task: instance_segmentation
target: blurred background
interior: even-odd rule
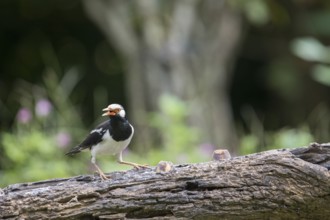
[[[141,0],[137,1],[121,0],[47,0],[1,0],[0,5],[0,187],[14,183],[72,176],[93,172],[89,151],[69,158],[63,154],[82,141],[91,129],[103,120],[101,109],[112,103],[120,103],[125,107],[128,118],[135,128],[135,137],[123,156],[125,160],[146,164],[155,165],[161,160],[169,160],[175,163],[185,163],[210,161],[214,149],[226,148],[234,155],[242,155],[270,149],[305,146],[312,142],[329,142],[330,99],[330,2],[326,0],[230,0],[181,0]],[[114,158],[107,156],[98,158],[99,165],[106,172],[131,168],[116,163]]]

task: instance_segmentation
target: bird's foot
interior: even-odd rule
[[[133,168],[140,170],[138,169],[142,169],[149,168],[149,166],[145,164],[145,165],[138,164],[136,163],[123,161],[119,161],[119,163],[129,165],[135,167]]]
[[[95,171],[97,174],[98,172],[98,174],[102,180],[107,180],[111,177],[110,176],[106,176],[103,172]]]
[[[96,172],[97,172],[102,180],[106,180],[109,179],[103,172],[96,164],[97,163],[93,163],[96,169],[95,173]]]
[[[139,170],[140,169],[144,169],[149,168],[149,165],[145,164],[144,165],[140,164],[134,164],[136,163],[132,164],[132,165],[134,168]]]

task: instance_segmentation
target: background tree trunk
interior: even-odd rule
[[[219,146],[225,146],[236,152],[236,133],[233,125],[231,109],[227,94],[231,76],[231,68],[240,39],[242,26],[241,15],[222,0],[213,0],[151,1],[147,0],[133,1],[107,1],[97,0],[93,1],[85,0],[85,7],[92,20],[101,28],[109,40],[110,44],[117,48],[127,64],[126,77],[130,112],[135,126],[144,133],[136,137],[141,146],[151,146],[150,140],[155,140],[154,136],[147,125],[148,112],[157,111],[159,98],[164,94],[170,94],[178,97],[186,103],[191,111],[189,117],[190,125],[200,128],[202,141]]]
[[[330,144],[312,144],[308,147],[291,150],[273,150],[245,156],[233,158],[229,160],[215,161],[196,164],[175,165],[169,172],[157,172],[153,169],[111,173],[112,178],[106,181],[101,181],[99,177],[89,175],[75,177],[67,179],[57,179],[31,183],[14,184],[0,190],[0,219],[7,219],[121,219],[153,218],[162,219],[170,218],[186,219],[328,219],[330,215],[329,205],[330,201]]]

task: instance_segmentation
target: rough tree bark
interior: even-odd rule
[[[30,183],[14,184],[0,190],[0,219],[129,219],[149,218],[158,219],[225,219],[329,219],[330,213],[330,144],[318,144],[314,143],[305,148],[274,150],[232,158],[228,160],[216,161],[194,164],[175,165],[168,173],[158,173],[153,169],[136,171],[132,170],[125,172],[113,172],[110,180],[102,181],[97,176],[87,175],[64,179],[56,179]]]

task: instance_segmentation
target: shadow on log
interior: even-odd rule
[[[103,181],[97,176],[87,175],[64,179],[55,179],[30,183],[14,184],[0,190],[0,219],[147,219],[274,219],[329,219],[330,213],[330,144],[318,144],[314,143],[305,148],[274,150],[224,160],[193,164],[175,165],[167,172],[156,172],[154,168],[146,170],[132,170],[125,172],[113,172],[110,180]]]

